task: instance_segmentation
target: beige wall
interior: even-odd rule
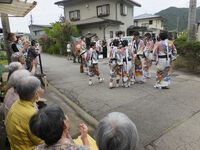
[[[132,24],[133,26],[133,15],[134,7],[129,5],[127,5],[128,9],[128,13],[127,16],[122,16],[120,12],[120,4],[118,4],[117,7],[118,12],[117,15],[118,20],[124,23],[124,25],[121,25],[119,29],[120,30],[125,32],[126,33],[127,28],[131,26]]]
[[[66,6],[65,7],[65,11],[64,9],[66,19],[69,20],[69,12],[72,11],[76,10],[80,10],[80,18],[81,20],[97,16],[97,13],[96,6],[107,4],[110,4],[110,15],[107,17],[105,18],[111,19],[115,19],[115,5],[114,1],[108,0],[95,0],[88,2],[84,2],[77,4]]]
[[[92,26],[91,26],[87,28],[82,28],[81,31],[83,35],[89,33],[96,33],[100,40],[103,40],[104,36],[104,32],[103,28]],[[111,27],[107,27],[105,30],[105,35],[106,39],[109,39],[110,37],[110,31],[113,31],[113,34],[115,38],[115,34],[118,30],[119,31],[120,26],[109,26]]]
[[[116,3],[116,0],[95,0],[88,2],[84,2],[74,5],[65,6],[65,8],[64,10],[66,19],[69,20],[69,12],[72,11],[76,10],[80,10],[80,20],[81,20],[97,16],[96,7],[97,6],[99,5],[110,4],[110,15],[104,18],[121,21],[122,23],[123,21],[124,25],[118,25],[106,28],[106,38],[109,37],[110,37],[110,31],[113,31],[115,37],[115,32],[118,31],[122,31],[126,33],[127,28],[132,25],[133,25],[133,13],[134,7],[127,4],[128,12],[127,16],[122,16],[120,12],[120,3]],[[100,35],[98,36],[103,38],[103,29],[99,29],[98,27],[88,27],[87,29],[83,29],[80,31],[84,34],[89,32],[91,33],[95,33],[99,34]],[[117,15],[116,12],[116,5],[117,7]],[[86,7],[87,6],[89,7]]]
[[[162,26],[162,21],[159,19],[140,19],[142,20],[137,20],[138,22],[138,26],[142,26],[146,25],[146,27],[151,28],[155,28],[160,30],[164,30],[164,26]],[[152,20],[153,20],[153,24],[151,25],[149,25],[149,21]]]

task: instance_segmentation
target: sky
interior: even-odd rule
[[[33,24],[39,24],[44,25],[49,24],[53,22],[58,21],[60,16],[63,15],[63,8],[59,8],[58,6],[54,4],[56,2],[60,0],[34,0],[37,1],[37,5],[26,17],[22,18],[15,18],[13,17],[9,18],[10,22],[11,31],[14,32],[29,32],[28,25],[30,25],[30,15],[34,16],[33,17]],[[167,8],[171,6],[180,7],[189,7],[189,0],[134,0],[136,1],[142,5],[142,7],[135,7],[134,14],[135,16],[147,13],[153,14]],[[200,0],[197,0],[197,6],[200,6]],[[0,25],[1,27],[1,23]]]

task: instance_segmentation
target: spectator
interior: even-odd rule
[[[22,53],[24,54],[25,58],[27,58],[28,50],[30,44],[29,41],[24,41],[23,44],[23,49]]]
[[[38,42],[34,40],[31,41],[31,46],[28,50],[26,62],[27,66],[27,68],[29,71],[32,70],[32,66],[33,68],[32,64],[33,60],[36,61],[37,61],[36,57],[39,56],[40,51],[38,46]]]
[[[14,71],[23,69],[23,67],[21,63],[19,62],[13,62],[9,64],[8,69],[9,70],[8,77],[7,81],[8,81],[11,75],[12,75]]]
[[[21,38],[23,37],[20,36],[15,37],[17,38],[16,42],[15,42],[17,47],[20,52],[24,51],[23,50],[23,44]]]
[[[103,52],[103,58],[107,58],[107,44],[106,40],[103,40],[102,44]]]
[[[27,60],[23,54],[24,53],[19,52],[15,52],[17,53],[12,54],[11,59],[12,62],[20,62],[22,64],[23,68],[28,70],[34,75],[36,71],[36,67],[38,62],[37,61],[36,59],[32,60],[31,65],[30,71],[29,69],[27,69]]]
[[[14,62],[9,65],[9,75],[11,75],[8,81],[8,86],[9,88],[7,92],[6,93],[4,100],[4,107],[5,107],[4,111],[4,115],[6,116],[11,107],[15,101],[19,100],[19,96],[16,92],[15,89],[16,91],[16,86],[17,84],[21,79],[30,75],[30,72],[26,70],[20,70],[21,64],[17,62]]]
[[[96,140],[97,145],[99,149],[100,150],[136,150],[137,145],[138,141],[138,135],[136,127],[134,123],[124,114],[118,112],[114,112],[109,114],[101,120],[99,124],[97,129]]]
[[[7,38],[10,44],[8,45],[10,45],[10,49],[12,54],[16,52],[19,52],[19,49],[17,47],[17,43],[16,45],[17,39],[17,38],[15,34],[13,33],[9,33],[8,36],[8,38]]]
[[[80,126],[81,138],[84,146],[79,146],[73,143],[73,142],[69,133],[69,121],[67,117],[64,114],[61,108],[57,106],[48,106],[43,109],[42,109],[37,113],[32,116],[29,123],[30,129],[32,132],[34,134],[45,141],[45,144],[40,145],[35,149],[38,150],[88,150],[89,148],[89,143],[87,137],[88,128],[85,124],[81,124]]]
[[[7,39],[9,44],[9,50],[7,51],[8,59],[9,64],[11,61],[11,55],[16,52],[20,52],[19,51],[16,44],[17,39],[15,34],[13,33],[8,33]]]
[[[17,100],[12,106],[7,115],[5,123],[6,127],[6,130],[10,145],[12,150],[31,150],[35,148],[35,147],[40,144],[44,142],[43,141],[32,134],[29,128],[29,123],[31,116],[37,112],[36,104],[36,100],[37,100],[39,96],[39,92],[41,88],[40,85],[41,85],[40,80],[35,77],[31,76],[29,76],[20,80],[20,82],[17,82],[16,89],[17,92],[19,96],[20,100]]]
[[[25,67],[26,61],[25,57],[24,57],[23,53],[19,52],[16,52],[12,54],[11,59],[12,62],[20,62],[23,66],[24,67]]]

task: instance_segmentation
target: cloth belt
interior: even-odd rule
[[[162,55],[158,56],[158,58],[166,58],[167,60],[167,55]],[[172,55],[169,55],[170,60],[172,57]]]
[[[128,61],[131,61],[131,58],[128,58]],[[123,59],[123,62],[126,62],[126,59]]]

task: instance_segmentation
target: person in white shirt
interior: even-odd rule
[[[71,45],[70,43],[67,43],[67,60],[72,60]]]

